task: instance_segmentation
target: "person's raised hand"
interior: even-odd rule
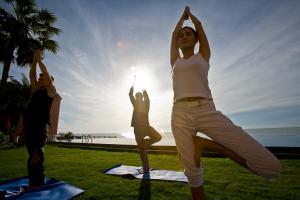
[[[133,85],[132,87],[131,85],[129,93],[133,93],[134,89]]]
[[[191,13],[190,8],[191,7],[187,6],[185,8],[186,15],[187,13],[187,18],[191,16]]]
[[[188,20],[188,16],[186,11],[187,7],[186,6],[182,14],[181,19],[186,20]]]
[[[184,10],[183,15],[184,19],[187,20],[189,19],[190,9],[187,5]]]

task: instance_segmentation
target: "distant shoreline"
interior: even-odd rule
[[[116,133],[112,132],[102,133],[92,132],[94,133],[74,133],[75,136],[86,135],[93,135],[91,136],[98,135],[108,135],[106,136],[115,135],[121,135],[127,132],[120,132]],[[247,131],[247,130],[251,131],[249,130],[265,130],[270,129],[268,130],[274,129],[272,130],[278,129],[276,130],[281,129],[299,129],[300,131],[300,127],[279,127],[273,128],[275,127],[267,128],[269,127],[266,127],[262,128],[242,128]],[[164,133],[172,133],[172,131],[170,130],[165,130]],[[131,131],[132,133],[134,132],[132,131]]]
[[[276,147],[300,147],[300,127],[288,127],[286,128],[267,128],[245,129],[245,130],[249,135],[265,146]],[[96,144],[129,145],[135,145],[136,143],[133,132],[125,132],[123,133],[96,133],[74,134],[74,139],[67,142],[78,143],[92,143]],[[162,131],[162,140],[153,146],[175,146],[175,141],[172,133],[168,132]],[[197,135],[201,137],[208,138],[206,135],[199,132]],[[55,137],[48,141],[57,141]]]

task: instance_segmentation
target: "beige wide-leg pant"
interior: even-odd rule
[[[195,151],[193,137],[198,131],[206,135],[217,143],[222,145],[245,159],[249,168],[256,174],[269,179],[279,176],[280,172],[280,162],[275,156],[253,138],[245,132],[242,128],[235,125],[224,115],[219,111],[216,110],[213,100],[204,99],[190,102],[180,102],[174,103],[172,113],[172,130],[175,140],[177,149],[180,155],[182,164],[185,170],[185,174],[188,178],[190,187],[197,187],[203,184],[203,172],[202,167],[198,168],[195,163],[194,156]]]

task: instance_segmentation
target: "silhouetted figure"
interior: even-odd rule
[[[53,99],[56,94],[56,90],[53,82],[53,78],[49,74],[45,66],[41,60],[41,51],[37,50],[34,54],[33,58],[33,62],[31,66],[30,73],[30,81],[32,89],[32,96],[27,108],[24,114],[25,143],[29,156],[27,163],[27,167],[29,180],[29,189],[38,187],[45,184],[44,151],[44,146],[46,142],[48,130],[50,123],[50,110]],[[37,81],[36,74],[36,67],[38,63],[42,73],[40,75]]]
[[[200,158],[202,151],[206,149],[216,151],[227,156],[242,166],[267,179],[277,177],[280,173],[280,163],[276,157],[249,135],[241,128],[232,123],[230,119],[225,116],[221,112],[216,110],[208,83],[208,72],[210,67],[209,63],[210,55],[210,47],[201,23],[190,11],[189,7],[186,7],[173,33],[171,45],[170,60],[172,68],[172,72],[174,96],[174,101],[172,113],[172,130],[176,143],[177,149],[180,155],[180,159],[185,170],[185,174],[188,179],[192,194],[194,200],[204,199],[203,176],[203,172]],[[184,21],[189,19],[190,18],[196,29],[189,27],[182,27]],[[213,140],[206,139],[196,136],[197,131],[200,131]],[[200,43],[198,52],[194,54],[195,44]],[[180,56],[179,49],[182,51],[183,57]]]
[[[151,145],[161,140],[161,136],[154,128],[150,126],[148,117],[150,106],[150,101],[147,93],[144,89],[143,93],[139,92],[135,94],[135,98],[133,95],[134,89],[135,88],[131,87],[129,93],[129,95],[131,102],[133,106],[133,113],[132,117],[131,126],[134,127],[134,132],[136,141],[140,152],[140,156],[143,166],[143,173],[148,173],[149,171],[149,166],[147,152],[147,148]]]

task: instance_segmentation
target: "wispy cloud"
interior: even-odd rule
[[[132,2],[118,1],[61,1],[41,2],[42,6],[54,11],[58,18],[58,25],[64,32],[56,39],[60,42],[61,49],[58,55],[47,54],[45,60],[50,72],[54,75],[57,88],[63,98],[61,106],[59,129],[63,131],[70,130],[76,132],[126,132],[130,130],[130,124],[132,108],[128,96],[128,91],[134,74],[131,70],[132,66],[146,73],[151,81],[148,91],[151,99],[150,122],[159,129],[170,130],[170,120],[173,95],[171,73],[169,61],[169,50],[171,35],[186,1],[136,1]],[[267,109],[276,110],[277,114],[282,114],[282,119],[274,119],[278,124],[287,125],[300,123],[299,115],[295,115],[291,108],[300,108],[300,92],[297,88],[300,83],[300,47],[300,3],[296,1],[239,1],[235,0],[223,2],[217,1],[188,1],[193,13],[201,20],[210,42],[212,54],[209,81],[217,108],[232,116],[246,126],[255,126],[256,121],[247,124],[248,119],[244,116],[262,119]],[[260,126],[269,125],[271,121],[261,120]],[[20,72],[15,68],[11,73],[18,76]],[[274,113],[267,116],[272,119]]]
[[[300,61],[297,55],[300,54],[299,42],[300,36],[300,28],[299,7],[292,7],[287,3],[279,7],[275,7],[271,12],[265,14],[264,17],[250,27],[246,27],[239,31],[239,35],[234,34],[234,30],[223,37],[228,39],[232,37],[232,42],[228,43],[225,49],[217,49],[216,58],[213,62],[210,77],[211,86],[216,100],[222,110],[228,113],[233,113],[273,107],[296,106],[300,106],[300,91],[296,89],[296,85],[300,85],[300,68],[299,70]]]

